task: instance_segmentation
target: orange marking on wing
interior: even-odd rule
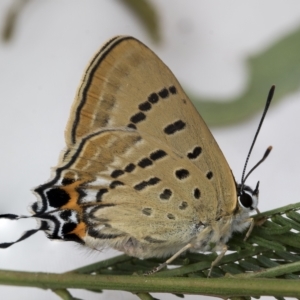
[[[83,239],[86,234],[86,224],[84,222],[80,222],[73,231],[69,232],[75,234],[81,238]]]
[[[83,181],[75,181],[75,182],[67,186],[63,186],[60,188],[67,192],[70,197],[70,199],[67,204],[63,205],[60,209],[62,210],[64,209],[68,209],[75,210],[79,212],[82,212],[82,208],[78,204],[78,200],[80,195],[77,189]]]

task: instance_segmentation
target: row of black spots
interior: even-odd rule
[[[132,163],[130,163],[123,169],[125,170],[118,169],[113,171],[110,175],[111,177],[115,179],[123,175],[123,174],[132,172],[136,167],[136,165]]]
[[[190,152],[188,152],[187,157],[190,159],[194,159],[198,158],[198,157],[202,152],[202,148],[198,146],[197,146]]]
[[[178,120],[166,126],[164,129],[165,134],[170,135],[174,134],[175,133],[184,129],[186,125],[186,123],[181,120]]]
[[[190,174],[188,170],[184,169],[179,169],[175,171],[175,175],[177,179],[182,180],[187,178],[187,176],[188,178]]]
[[[152,186],[155,185],[161,181],[158,177],[153,177],[151,178],[147,181],[142,181],[134,186],[134,189],[138,191],[140,191],[144,189],[148,186]]]
[[[152,105],[158,102],[160,98],[164,99],[169,97],[170,94],[176,94],[177,92],[176,88],[175,86],[171,86],[168,88],[164,88],[157,93],[153,93],[149,95],[147,101],[143,102],[138,105],[139,112],[130,117],[130,123],[126,126],[132,129],[136,129],[136,124],[140,123],[146,119],[146,116],[144,112],[146,112],[152,109]]]
[[[153,93],[148,96],[148,103],[153,104],[157,103],[159,100],[159,98],[165,99],[169,97],[170,93],[173,95],[177,94],[177,91],[175,86],[173,85],[168,88],[164,88],[162,89],[157,93]],[[152,109],[151,108],[151,106],[146,105],[147,102],[146,102],[141,103],[139,107],[142,111],[144,107],[145,108],[148,110]],[[140,107],[141,105],[141,109]]]

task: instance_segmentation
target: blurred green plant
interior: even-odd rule
[[[145,0],[118,0],[121,2],[132,11],[134,15],[138,18],[142,25],[148,33],[151,39],[155,42],[160,42],[160,37],[159,18],[155,7],[149,1]],[[17,25],[18,19],[27,4],[29,4],[30,0],[12,0],[12,3],[7,11],[2,32],[2,41],[8,42],[12,39],[17,29]]]
[[[278,40],[266,50],[247,60],[249,82],[244,93],[235,99],[229,99],[221,102],[216,99],[206,99],[188,93],[201,115],[208,124],[212,126],[219,126],[231,124],[242,121],[257,113],[262,111],[265,104],[268,91],[272,84],[276,84],[276,90],[272,105],[276,102],[278,102],[288,95],[296,91],[300,88],[300,28]]]
[[[132,10],[135,15],[140,21],[143,26],[148,33],[150,37],[153,41],[157,43],[161,41],[160,31],[161,33],[160,26],[159,27],[160,22],[159,17],[157,11],[153,5],[149,1],[145,0],[138,0],[140,1],[132,0],[119,0],[122,2],[131,10]]]

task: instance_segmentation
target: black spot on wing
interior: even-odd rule
[[[170,199],[170,198],[172,195],[172,191],[169,189],[164,189],[164,190],[159,196],[161,200],[166,200]]]
[[[71,210],[63,210],[59,215],[62,220],[67,221],[68,221],[72,214]]]
[[[116,178],[124,174],[125,172],[122,170],[121,170],[117,169],[119,170],[115,170],[111,173],[111,177],[113,178]]]
[[[127,127],[133,129],[138,129],[135,127],[137,126],[131,123],[127,125]]]
[[[129,173],[133,171],[134,170],[136,166],[132,163],[131,163],[127,165],[124,170],[125,170],[125,172]]]
[[[175,173],[176,177],[180,180],[182,180],[188,177],[189,175],[189,171],[185,169],[178,169],[180,170],[176,170]]]
[[[195,199],[199,199],[201,195],[201,193],[199,189],[200,188],[195,188],[194,191],[194,197]]]
[[[175,216],[173,214],[169,213],[168,212],[167,217],[168,219],[173,220],[175,219]]]
[[[153,177],[151,178],[147,181],[143,181],[135,185],[134,188],[135,189],[139,191],[142,190],[148,186],[152,186],[157,184],[157,183],[161,181],[158,177]]]
[[[69,194],[64,190],[60,188],[53,188],[46,192],[46,196],[49,204],[49,206],[53,207],[58,208],[62,206],[67,204],[71,198]]]
[[[169,135],[174,134],[176,132],[181,130],[185,128],[186,125],[187,124],[182,121],[183,120],[179,120],[175,122],[170,124],[164,128],[164,132]]]
[[[155,93],[153,93],[149,95],[148,100],[149,102],[153,104],[158,102],[159,100],[159,96]]]
[[[158,93],[159,96],[164,99],[165,97],[166,99],[169,95],[169,91],[165,88],[160,91]]]
[[[154,161],[162,158],[168,154],[164,151],[160,149],[159,150],[155,150],[157,151],[151,153],[150,155],[150,159]]]
[[[170,85],[169,90],[171,94],[176,94],[177,92],[176,87],[175,86],[171,86]]]
[[[201,154],[202,150],[202,148],[198,146],[196,146],[193,150],[193,151],[188,153],[187,156],[189,159],[195,159]]]
[[[209,180],[212,179],[213,175],[213,174],[210,170],[206,175],[206,176]]]
[[[144,111],[148,111],[150,110],[152,106],[150,102],[147,101],[142,103],[138,106],[139,110]]]
[[[150,216],[152,213],[152,208],[143,208],[142,211],[143,214],[147,216]]]
[[[148,186],[147,182],[145,181],[143,181],[139,183],[134,186],[134,190],[135,189],[139,191],[142,190]]]
[[[182,201],[180,205],[179,204],[179,209],[182,210],[186,209],[188,207],[188,203],[186,201]]]
[[[146,115],[142,112],[139,112],[137,113],[130,118],[130,121],[135,124],[140,122],[146,119]]]
[[[159,181],[160,183],[160,179],[157,177],[153,177],[148,180],[148,185],[156,185]]]
[[[64,235],[74,230],[77,226],[77,224],[76,223],[68,222],[69,223],[65,223],[62,227],[62,231],[63,235]]]
[[[65,185],[63,186],[69,185],[75,182],[76,181],[72,178],[71,178],[66,177],[62,179],[62,185]]]
[[[138,166],[142,168],[145,168],[153,164],[153,162],[148,158],[144,158],[138,162]]]
[[[114,181],[112,181],[109,186],[112,190],[113,189],[117,187],[117,186],[121,186],[125,184],[124,183],[120,181],[116,180]]]

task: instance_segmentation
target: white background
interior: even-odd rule
[[[36,200],[30,189],[49,180],[50,168],[55,166],[60,152],[64,146],[64,130],[76,89],[86,65],[96,51],[106,40],[115,35],[126,34],[135,36],[155,51],[177,76],[183,85],[205,97],[229,98],[242,93],[247,84],[248,76],[245,59],[267,48],[290,31],[300,25],[300,3],[296,0],[261,0],[242,1],[226,0],[196,1],[152,0],[159,12],[161,19],[163,42],[159,47],[153,44],[136,18],[120,1],[33,0],[26,7],[18,20],[16,34],[9,44],[0,43],[0,135],[1,139],[0,172],[0,213],[27,214],[27,206]],[[299,91],[271,107],[253,153],[250,165],[257,163],[267,146],[273,145],[274,149],[267,161],[249,178],[248,184],[255,184],[257,180],[261,180],[260,209],[264,211],[298,201],[299,173],[300,163],[299,156],[300,136],[299,131],[300,95]],[[49,241],[41,232],[29,239],[0,252],[0,269],[51,272],[62,272],[97,261],[116,254],[112,249],[102,254],[89,251],[70,243]],[[212,130],[236,177],[240,178],[244,161],[259,120],[259,114],[253,118],[235,126]],[[0,299],[59,299],[51,291],[0,286]],[[0,243],[17,239],[24,230],[36,227],[35,220],[21,220],[17,222],[2,220],[0,224]],[[130,293],[104,291],[101,295],[80,291],[72,291],[74,296],[86,299],[138,299]],[[0,0],[0,22],[11,1]],[[162,299],[178,299],[176,296],[154,295]],[[265,99],[269,87],[265,86],[266,93],[260,96]],[[186,299],[200,299],[195,296],[187,296]]]

